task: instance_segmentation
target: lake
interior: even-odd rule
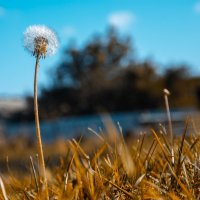
[[[89,127],[98,132],[102,131],[104,128],[104,122],[109,117],[113,122],[119,131],[119,123],[123,130],[123,133],[133,132],[136,134],[141,131],[148,130],[152,127],[156,128],[161,124],[167,128],[167,117],[165,111],[161,110],[155,110],[157,111],[139,112],[128,112],[114,113],[107,115],[94,115],[78,116],[62,118],[54,120],[48,121],[44,121],[40,123],[42,137],[44,142],[49,142],[56,139],[61,138],[69,138],[76,137],[82,135],[88,135],[93,134],[88,130],[88,126]],[[17,134],[23,134],[35,138],[35,127],[34,123],[19,123],[17,124],[4,122],[0,124],[1,132],[3,132],[6,136],[11,137]],[[181,134],[184,128],[185,119],[189,117],[199,118],[199,112],[193,109],[188,109],[186,110],[173,110],[171,113],[173,124],[173,129],[176,134]]]

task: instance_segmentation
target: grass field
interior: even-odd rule
[[[181,199],[200,199],[200,149],[199,136],[194,132],[187,130],[187,126],[191,124],[188,122],[182,136],[175,138],[173,147],[174,153],[174,157],[171,153],[172,147],[169,142],[167,133],[161,128],[160,133],[150,130],[148,134],[141,134],[136,138],[129,137],[125,139],[118,128],[114,127],[112,123],[106,124],[106,130],[104,134],[94,133],[94,137],[74,139],[66,141],[58,141],[52,144],[45,145],[44,150],[48,183],[48,187],[50,199],[57,199],[61,200],[68,199],[75,199],[79,200],[86,199],[166,199],[172,199],[176,200]],[[35,151],[35,146],[22,148],[25,142],[23,142],[8,152],[9,147],[4,147],[1,158],[1,167],[5,164],[0,183],[0,199],[19,200],[25,199],[29,200],[40,199],[46,199],[43,195],[43,191],[38,164],[38,160]],[[17,166],[16,167],[16,163],[21,163]]]

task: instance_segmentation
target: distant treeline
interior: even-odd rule
[[[133,47],[133,43],[129,37],[121,37],[115,30],[110,29],[104,37],[94,37],[82,47],[78,48],[72,45],[67,47],[63,54],[62,59],[54,68],[49,75],[49,84],[41,89],[41,95],[39,99],[40,115],[41,119],[50,119],[70,115],[89,114],[93,113],[106,112],[127,111],[153,109],[161,108],[164,104],[163,97],[163,89],[166,88],[171,92],[170,101],[171,107],[177,108],[190,107],[198,107],[200,104],[200,78],[195,78],[189,74],[189,66],[184,65],[168,66],[162,73],[158,73],[159,66],[148,60],[138,61],[135,57],[135,51]],[[17,113],[13,116],[12,120],[33,120],[33,101],[32,97],[27,97],[29,108],[23,113]]]

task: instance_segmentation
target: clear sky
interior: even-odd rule
[[[23,49],[23,33],[27,26],[35,24],[44,24],[55,29],[60,39],[60,47],[56,56],[47,58],[41,62],[41,66],[39,76],[39,84],[47,84],[47,71],[53,67],[61,59],[64,46],[73,38],[79,44],[86,42],[94,33],[104,33],[109,24],[116,26],[123,34],[127,34],[133,37],[138,59],[150,58],[164,66],[170,63],[188,63],[191,67],[191,71],[196,75],[200,75],[200,0],[25,0],[0,0],[0,95],[23,95],[32,93],[34,66],[34,57],[32,57]]]

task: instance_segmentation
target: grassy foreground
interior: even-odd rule
[[[184,199],[200,199],[200,137],[196,134],[187,130],[187,124],[183,135],[174,139],[174,159],[171,155],[171,147],[169,143],[164,128],[158,132],[151,130],[152,136],[142,134],[136,139],[129,138],[124,139],[122,135],[112,123],[107,123],[105,134],[99,134],[95,132],[95,138],[72,140],[64,142],[65,145],[59,143],[55,143],[53,148],[44,147],[47,166],[48,187],[50,199],[55,200],[75,199],[79,200],[88,199],[97,200],[103,199],[107,200],[114,199],[118,200],[129,199],[171,199],[175,200]],[[28,159],[29,164],[26,170],[17,172],[12,171],[12,166],[7,161],[7,172],[0,175],[0,199],[5,200],[29,200],[44,199],[41,186],[42,184],[37,160],[34,156]],[[50,167],[47,160],[52,156],[56,157],[59,162]],[[25,149],[21,151],[30,155],[31,151]],[[21,152],[17,158],[19,161],[24,156]]]

